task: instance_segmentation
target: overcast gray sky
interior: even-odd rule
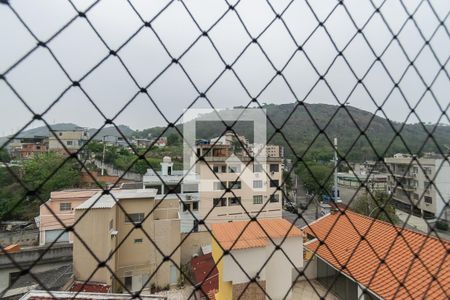
[[[337,104],[335,99],[323,80],[305,97],[319,77],[305,54],[321,74],[329,67],[337,52],[323,28],[319,28],[303,46],[304,52],[295,52],[317,26],[318,22],[304,0],[294,0],[282,16],[292,34],[292,38],[281,21],[276,19],[258,41],[277,69],[281,69],[291,56],[295,55],[282,72],[292,89],[279,76],[261,93],[262,89],[276,73],[256,44],[251,45],[233,67],[252,97],[258,96],[260,103],[288,103],[299,99],[307,102]],[[70,81],[46,49],[39,48],[6,75],[8,81],[36,113],[41,113],[70,85]],[[243,0],[209,31],[209,36],[225,61],[231,64],[251,40],[238,19],[237,13],[252,36],[257,36],[276,16],[265,0]],[[48,45],[72,79],[77,80],[109,53],[85,19],[78,18]],[[150,20],[169,2],[169,7],[156,18],[151,25],[174,58],[180,56],[201,33],[180,1],[130,0],[143,19]],[[439,23],[428,3],[445,23],[436,32],[430,42],[434,55],[428,46],[419,54],[415,65],[426,84],[430,85],[440,70],[439,64],[446,64],[445,69],[450,73],[450,41],[448,37],[450,0],[424,1],[413,18],[429,40]],[[112,118],[139,89],[116,57],[110,57],[81,82],[82,87],[108,118]],[[143,28],[128,44],[119,51],[119,55],[140,86],[147,86],[172,61],[150,28]],[[88,18],[110,48],[116,49],[142,26],[142,22],[125,0],[102,0],[86,14]],[[77,13],[68,1],[56,0],[10,0],[12,6],[40,40],[47,40]],[[173,63],[148,89],[148,93],[170,121],[174,121],[198,94],[179,66]],[[37,43],[7,6],[0,4],[0,74],[4,72]],[[206,90],[225,67],[207,37],[202,37],[179,61],[200,91]],[[80,89],[72,87],[44,117],[49,123],[72,122],[82,126],[100,127],[104,120]],[[379,61],[370,71],[363,81],[372,97],[359,85],[349,98],[350,105],[376,113],[376,104],[382,104],[393,85]],[[426,89],[414,68],[410,68],[399,84],[403,95],[397,90],[392,93],[383,107],[388,117],[397,121],[404,121],[410,110],[403,99],[404,95],[413,107]],[[0,80],[0,135],[12,134],[29,121],[31,115],[6,84]],[[226,71],[205,94],[215,106],[221,108],[247,104],[251,99],[232,71]],[[129,125],[133,130],[166,124],[148,97],[142,94],[117,118],[116,123]],[[225,0],[184,0],[186,5],[202,30],[208,29],[229,9]],[[357,30],[350,20],[343,6],[339,6],[324,24],[337,47],[342,51]],[[325,77],[338,99],[344,102],[357,82],[343,58],[339,57]],[[375,58],[361,33],[344,50],[344,55],[357,77],[364,75]],[[376,14],[362,31],[377,55],[381,54],[392,38],[380,15]],[[408,62],[398,43],[394,41],[382,57],[382,61],[396,82],[407,68]],[[409,20],[397,38],[411,60],[415,57],[424,42],[413,22]],[[399,0],[387,0],[380,10],[393,31],[397,32],[408,17]],[[345,6],[360,28],[375,10],[368,0],[345,0]],[[431,88],[441,107],[448,110],[450,99],[450,82],[447,74],[441,70]],[[441,110],[428,91],[416,111],[423,121],[437,123]],[[323,20],[336,5],[336,0],[309,0],[318,19]],[[281,13],[291,1],[278,0],[270,2],[277,13]],[[93,1],[73,1],[78,10],[85,11]],[[404,4],[409,12],[413,12],[421,1],[406,0]],[[205,100],[201,99],[194,107],[209,107]],[[416,117],[410,117],[407,122],[417,122]],[[42,125],[36,121],[31,127]],[[375,0],[378,6],[383,1]]]

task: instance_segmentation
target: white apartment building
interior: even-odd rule
[[[204,160],[198,162],[196,166],[199,177],[199,193],[200,197],[199,212],[208,224],[224,222],[234,220],[248,220],[250,216],[258,216],[258,218],[281,218],[282,214],[282,160],[279,158],[267,157],[264,162],[254,163],[249,156],[241,155],[234,155],[229,145],[221,145],[203,144],[197,146],[197,154],[203,156]]]
[[[48,149],[51,151],[57,151],[66,154],[64,147],[70,152],[75,152],[83,146],[89,138],[88,131],[84,128],[76,128],[71,130],[59,130],[55,131],[57,138],[52,134],[50,134],[49,139],[49,144]]]
[[[397,155],[390,158],[385,158],[385,162],[393,176],[389,173],[388,182],[388,191],[393,194],[393,198],[396,202],[397,207],[425,218],[437,218],[448,221],[450,220],[450,210],[446,205],[450,200],[450,164],[442,157],[424,157],[418,158],[406,155]]]
[[[161,170],[156,172],[152,169],[148,169],[146,173],[143,177],[143,189],[155,189],[157,193],[156,199],[178,199],[180,202],[180,209],[179,216],[180,220],[181,232],[190,232],[193,227],[197,228],[196,219],[200,218],[198,213],[199,207],[199,192],[198,194],[199,176],[193,172],[187,172],[183,170],[174,170],[171,158],[166,156],[161,163]]]

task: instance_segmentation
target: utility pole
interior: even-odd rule
[[[105,154],[106,148],[105,137],[104,135],[102,139],[103,141],[103,151],[102,155],[101,170],[101,176],[104,176],[104,166]]]
[[[337,150],[338,142],[336,136],[334,139],[334,167],[335,165],[334,172],[334,185],[333,198],[334,202],[340,202],[340,198],[338,195],[337,173],[338,161]]]

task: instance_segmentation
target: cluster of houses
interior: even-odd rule
[[[168,289],[180,289],[184,286],[191,286],[189,297],[196,299],[315,299],[370,299],[415,298],[446,299],[450,292],[450,259],[448,255],[450,243],[445,241],[335,207],[327,214],[300,229],[283,217],[283,149],[272,145],[262,160],[255,160],[241,151],[236,152],[232,142],[225,137],[221,140],[202,141],[196,147],[197,160],[194,168],[187,170],[175,170],[170,156],[162,159],[160,172],[149,169],[143,178],[142,186],[137,189],[118,188],[107,191],[94,189],[55,191],[40,209],[39,226],[41,248],[68,245],[72,246],[71,275],[54,294],[69,298],[75,292],[82,298],[89,292],[89,299],[121,299],[124,293],[164,299],[158,291]],[[33,290],[24,294],[23,299],[45,299],[52,293]],[[19,279],[16,270],[11,272],[6,290]],[[252,151],[259,148],[253,144]]]
[[[403,154],[399,153],[391,157],[386,157],[383,162],[368,161],[362,164],[354,164],[349,172],[338,173],[337,178],[341,198],[347,199],[351,199],[369,191],[372,193],[382,192],[390,195],[397,209],[403,211],[408,215],[416,216],[433,223],[438,222],[449,225],[450,223],[450,207],[448,204],[450,200],[450,164],[447,158],[439,154],[431,153],[426,153],[420,157],[408,154]]]
[[[59,152],[64,154],[77,152],[82,146],[86,144],[90,137],[88,129],[80,127],[73,127],[69,128],[56,128],[51,132],[46,135],[29,135],[17,136],[9,142],[7,147],[12,158],[15,159],[25,159],[32,158],[34,155],[51,151]],[[94,137],[94,139],[106,144],[121,147],[129,147],[129,143],[137,147],[149,147],[153,145],[157,147],[162,148],[167,146],[167,137],[163,136],[156,139],[147,139],[130,137],[125,140],[120,134],[110,135],[100,135]]]

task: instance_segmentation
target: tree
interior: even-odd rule
[[[377,219],[391,223],[396,224],[400,221],[399,220],[395,213],[395,207],[392,199],[386,193],[378,192],[372,194],[372,195],[366,192],[356,198],[352,203],[350,207],[351,210],[364,215]]]
[[[175,133],[172,133],[168,136],[167,141],[168,145],[171,146],[177,146],[181,144],[180,138],[179,134]]]
[[[300,176],[307,191],[314,196],[319,195],[330,194],[332,185],[332,177],[333,169],[327,165],[321,164],[310,163],[306,163],[306,165],[303,165],[298,168],[297,173]]]
[[[6,163],[10,161],[11,159],[11,158],[7,150],[5,149],[0,149],[0,162],[2,162]]]
[[[32,159],[24,161],[23,168],[24,174],[23,179],[29,189],[35,189],[39,188],[38,192],[43,201],[47,199],[52,191],[68,188],[75,187],[79,184],[80,178],[80,168],[74,159],[69,159],[63,164],[65,157],[59,153],[53,152],[47,152],[49,153],[44,153],[34,156]]]
[[[26,215],[27,211],[25,201],[20,202],[25,195],[25,191],[10,172],[11,171],[15,173],[15,174],[19,174],[19,170],[13,168],[9,170],[5,168],[0,168],[0,220],[11,219],[28,219]]]

